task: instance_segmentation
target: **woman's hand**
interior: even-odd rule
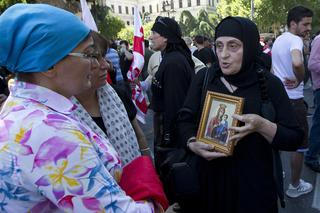
[[[262,117],[258,115],[254,114],[249,114],[239,115],[235,114],[231,117],[245,123],[245,125],[240,127],[230,127],[229,130],[234,131],[235,134],[231,137],[229,139],[230,141],[234,141],[235,144],[244,137],[254,132],[258,132],[259,133],[265,137],[269,143],[271,143],[275,135],[277,129],[277,125]]]
[[[188,148],[196,154],[204,158],[209,161],[214,159],[222,157],[226,157],[227,155],[223,153],[217,152],[214,151],[214,147],[215,146],[211,145],[201,142],[198,141],[190,143],[189,144]]]

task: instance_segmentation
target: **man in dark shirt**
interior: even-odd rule
[[[120,63],[121,71],[123,76],[123,80],[128,82],[127,73],[129,71],[131,64],[133,60],[133,54],[131,50],[129,50],[129,45],[128,41],[124,40],[123,40],[121,41],[120,42]]]

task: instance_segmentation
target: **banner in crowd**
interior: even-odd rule
[[[132,98],[135,105],[137,109],[137,118],[140,122],[145,123],[145,116],[147,112],[147,104],[146,99],[144,95],[139,80],[138,82],[138,78],[143,68],[144,64],[144,33],[141,19],[138,8],[139,7],[135,6],[134,13],[134,28],[133,51],[133,60],[130,68],[127,74],[127,75],[129,82],[136,82],[136,84],[134,88],[132,88]]]

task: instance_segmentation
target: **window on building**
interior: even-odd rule
[[[152,5],[149,5],[149,12],[152,13]]]
[[[208,0],[208,3],[210,7],[211,5],[211,0]]]
[[[142,13],[145,13],[145,8],[146,7],[142,6]]]
[[[114,13],[114,5],[111,5],[111,8]]]
[[[122,8],[119,4],[118,9],[119,14],[122,14]]]
[[[132,7],[132,14],[134,14],[134,7]]]
[[[126,14],[129,14],[129,11],[127,6],[126,5],[125,10]]]
[[[171,8],[173,11],[174,7],[174,0],[171,0],[170,5],[171,3]]]
[[[191,0],[188,0],[188,5],[187,3],[188,7],[191,7]]]
[[[197,0],[197,6],[200,6],[200,0]]]
[[[157,13],[159,13],[159,4],[157,4],[156,7]]]
[[[179,0],[179,8],[182,8],[183,7],[182,0]]]
[[[126,22],[129,27],[130,23],[130,22],[128,21]]]

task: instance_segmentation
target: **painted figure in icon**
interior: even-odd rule
[[[213,138],[214,135],[217,127],[221,121],[224,114],[227,106],[224,104],[220,104],[218,109],[217,112],[216,116],[212,117],[210,121],[206,132],[206,136],[212,138]]]
[[[227,138],[228,134],[228,123],[227,118],[228,120],[228,115],[226,114],[224,114],[222,119],[217,127],[216,126],[214,137],[215,138],[219,140],[219,142],[226,143]]]

